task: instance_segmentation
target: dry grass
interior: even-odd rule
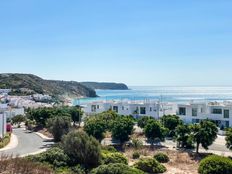
[[[145,158],[152,157],[157,153],[161,152],[165,153],[169,156],[170,160],[170,162],[166,164],[163,164],[166,166],[167,170],[168,171],[164,174],[198,174],[198,168],[200,157],[196,157],[192,154],[187,152],[175,151],[169,150],[165,148],[153,148],[145,147],[137,151],[141,152],[140,153],[142,158]],[[133,165],[137,160],[132,159],[132,155],[135,150],[131,148],[127,148],[125,151],[125,154],[129,160],[129,165]]]
[[[53,138],[53,135],[45,128],[42,129],[38,131],[38,132],[50,138]]]
[[[27,160],[23,158],[12,158],[12,156],[2,155],[0,157],[0,173],[3,174],[53,174],[53,171],[48,167],[44,165],[32,162]]]

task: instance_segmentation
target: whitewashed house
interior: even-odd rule
[[[219,127],[223,127],[227,128],[228,127],[232,127],[232,102],[213,102],[197,103],[191,102],[187,104],[178,104],[178,107],[177,114],[184,122],[188,124],[193,123],[198,123],[202,120],[208,119],[213,120],[216,122]]]
[[[120,115],[131,115],[137,118],[143,116],[149,116],[153,117],[157,119],[163,116],[164,115],[175,114],[176,112],[176,105],[173,103],[161,103],[157,101],[97,101],[99,102],[94,102],[87,104],[84,108],[84,112],[88,115],[96,114],[97,113],[101,113],[105,111],[112,110],[116,112]]]
[[[7,120],[5,112],[7,109],[7,104],[0,104],[0,138],[3,138],[6,133],[6,130]]]

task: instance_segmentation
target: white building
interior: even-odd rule
[[[232,127],[232,102],[212,102],[206,103],[208,102],[202,103],[197,103],[191,102],[187,104],[178,104],[178,107],[177,114],[184,122],[188,124],[193,123],[198,123],[202,120],[208,119],[213,120],[216,122],[219,127]]]
[[[120,115],[131,115],[137,118],[143,116],[151,116],[157,119],[163,116],[164,115],[175,114],[176,112],[176,105],[172,103],[161,103],[157,101],[105,101],[107,102],[102,101],[98,101],[98,102],[89,103],[85,108],[84,106],[84,112],[88,115],[90,115],[103,112],[105,111],[112,110],[116,112]]]
[[[7,121],[6,114],[4,113],[7,109],[7,104],[0,104],[0,138],[3,138],[6,133],[6,129]]]
[[[24,108],[8,108],[8,110],[4,112],[7,118],[12,118],[18,115],[25,115],[25,113]]]

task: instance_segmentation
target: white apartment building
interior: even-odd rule
[[[4,113],[7,109],[7,104],[0,104],[0,138],[3,138],[6,133],[6,129],[7,121],[6,114]]]
[[[213,120],[216,122],[219,127],[224,127],[224,128],[228,127],[232,127],[232,102],[227,102],[212,102],[206,103],[208,102],[202,103],[197,103],[191,102],[187,104],[178,104],[178,107],[177,114],[184,122],[188,124],[193,123],[198,123],[202,120],[208,119]]]
[[[116,112],[120,115],[131,115],[135,117],[136,118],[143,116],[151,116],[157,119],[163,116],[164,115],[175,114],[176,112],[176,105],[172,103],[161,103],[157,101],[104,101],[97,101],[99,102],[95,102],[87,104],[84,108],[84,112],[88,115],[90,115],[103,112],[105,111],[112,110]]]

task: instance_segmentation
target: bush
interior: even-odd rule
[[[112,146],[103,146],[102,149],[103,150],[111,152],[119,152]]]
[[[10,134],[6,134],[4,138],[0,140],[0,149],[4,147],[10,143],[11,135]]]
[[[52,148],[47,151],[37,155],[33,156],[29,156],[28,159],[32,160],[30,161],[46,163],[50,164],[55,168],[63,167],[67,166],[69,159],[67,155],[65,154],[63,150],[57,147],[53,147],[55,148]]]
[[[155,158],[158,162],[162,163],[166,163],[169,162],[169,158],[166,154],[162,153],[158,153],[154,155],[154,160]]]
[[[120,164],[114,163],[116,164],[102,165],[97,168],[93,170],[92,170],[90,174],[145,174],[144,172],[138,169],[133,168],[128,166],[124,164]]]
[[[134,165],[135,167],[136,168],[143,171],[147,173],[164,173],[166,170],[165,166],[164,166],[157,161],[157,160],[150,158],[146,159],[142,159],[139,161]]]
[[[113,152],[103,151],[102,154],[102,163],[105,164],[117,163],[128,164],[127,158],[122,154],[118,152]]]
[[[140,153],[138,152],[134,152],[132,156],[133,159],[139,159],[140,157]]]
[[[85,174],[85,170],[79,165],[76,166],[72,168],[73,173],[78,174]]]
[[[71,164],[71,165],[75,165],[79,164],[87,168],[90,168],[95,167],[99,165],[101,160],[101,147],[98,141],[93,137],[89,137],[85,132],[79,131],[73,131],[64,136],[61,142],[61,145],[65,153],[69,156]]]
[[[228,158],[215,155],[211,155],[211,156],[204,158],[200,163],[199,168],[198,170],[200,174],[232,174],[232,160]]]
[[[47,127],[49,131],[53,136],[54,137],[54,141],[59,142],[61,140],[62,136],[66,134],[70,131],[71,125],[71,119],[69,117],[63,116],[58,116],[60,117],[56,117],[48,119],[47,123]]]

